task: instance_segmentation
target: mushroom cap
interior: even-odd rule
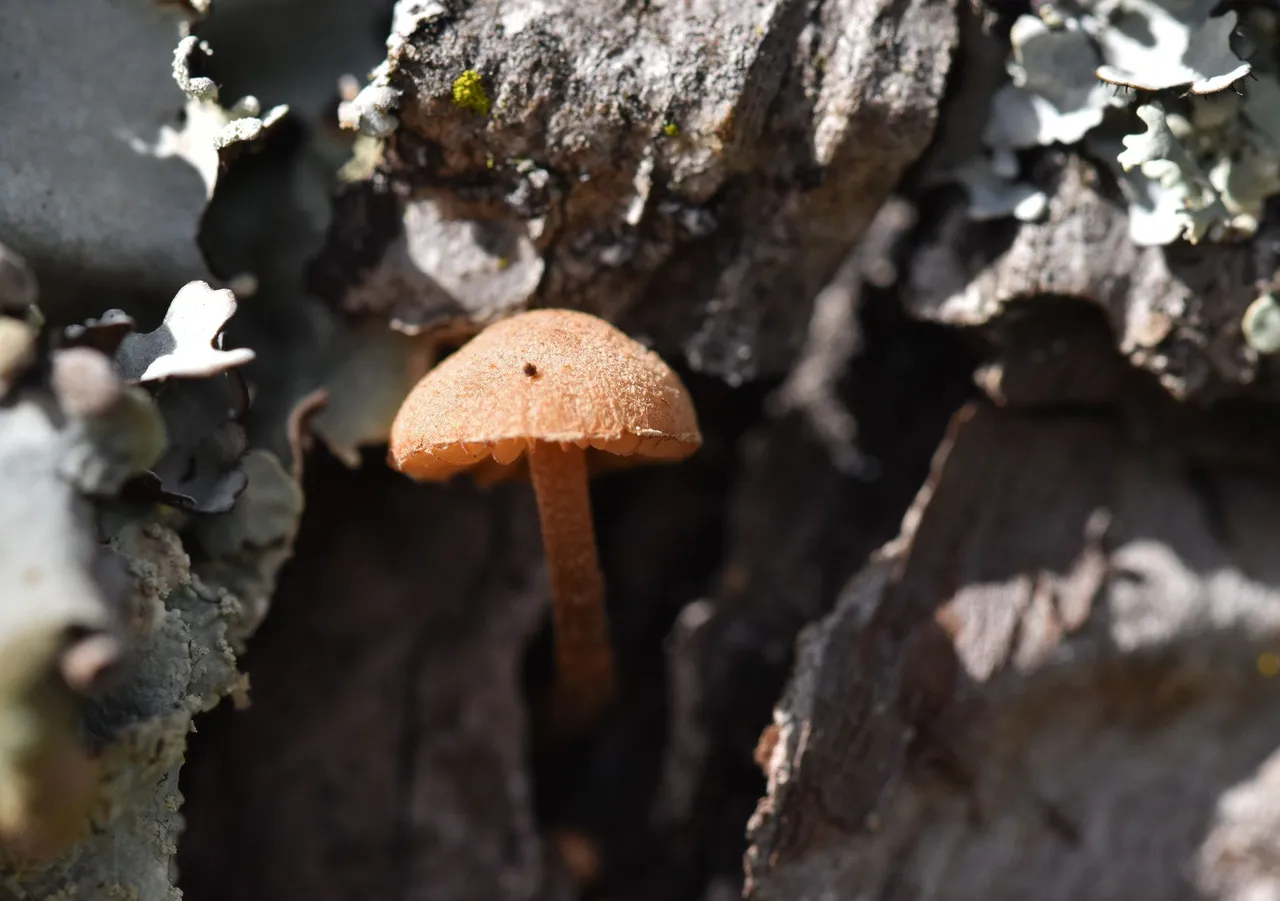
[[[598,317],[572,310],[540,309],[518,314],[487,327],[423,377],[404,400],[391,428],[388,461],[397,469],[418,480],[440,481],[483,463],[481,469],[490,482],[500,477],[493,467],[510,467],[537,441],[598,449],[615,455],[674,460],[689,456],[702,444],[695,409],[681,380],[659,356]]]

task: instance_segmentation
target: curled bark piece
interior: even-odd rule
[[[238,303],[229,289],[214,290],[205,282],[196,281],[187,284],[175,295],[162,325],[151,333],[126,335],[116,350],[116,360],[126,378],[132,382],[147,382],[173,378],[207,377],[252,361],[255,353],[245,347],[227,351],[221,349],[220,336],[225,325],[235,313]]]
[[[122,310],[114,309],[104,312],[101,317],[65,327],[63,331],[63,344],[68,347],[88,346],[113,356],[126,336],[133,332],[136,326],[136,321]]]
[[[1261,371],[1257,354],[1247,347],[1238,324],[1246,307],[1257,296],[1257,281],[1271,279],[1276,267],[1275,226],[1267,226],[1254,244],[1140,247],[1130,241],[1124,206],[1100,193],[1099,176],[1088,161],[1074,156],[1063,167],[1045,222],[1021,224],[1011,242],[992,257],[1006,223],[976,227],[959,207],[948,212],[912,261],[908,302],[914,315],[954,326],[985,326],[1008,308],[1034,302],[1046,295],[1077,298],[1098,305],[1111,325],[1117,346],[1134,364],[1157,375],[1165,388],[1176,396],[1206,400],[1239,391],[1256,381]]]

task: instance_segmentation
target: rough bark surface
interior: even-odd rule
[[[1124,207],[1083,150],[1028,152],[1051,198],[1044,221],[977,223],[930,175],[971,154],[1008,52],[994,13],[940,0],[480,0],[396,3],[384,76],[393,93],[380,142],[362,137],[307,277],[341,332],[360,336],[312,424],[347,470],[318,448],[306,462],[307,509],[293,557],[246,659],[254,706],[201,719],[185,771],[181,887],[191,901],[534,901],[680,901],[876,899],[1255,899],[1280,893],[1276,848],[1280,576],[1269,549],[1280,504],[1274,373],[1240,336],[1240,316],[1276,267],[1274,216],[1251,243],[1137,249],[1129,240]],[[588,735],[566,744],[546,714],[552,674],[546,579],[530,487],[417,486],[385,470],[378,441],[414,366],[461,336],[526,305],[587,308],[654,346],[688,379],[706,445],[685,464],[602,475],[590,487],[620,681],[617,705]],[[257,192],[282,181],[289,150],[259,160]],[[277,332],[302,335],[300,305],[275,310]],[[298,348],[279,358],[278,383],[301,383]],[[295,290],[297,253],[273,277]]]
[[[197,810],[218,809],[217,816],[191,818],[185,840],[190,848],[220,848],[220,854],[186,860],[182,879],[193,898],[536,898],[543,881],[542,850],[532,819],[531,786],[523,771],[525,722],[520,689],[521,651],[545,614],[536,514],[531,493],[505,489],[483,499],[469,489],[411,490],[389,472],[376,480],[348,473],[329,461],[311,479],[313,502],[291,574],[280,590],[270,622],[258,634],[248,661],[255,705],[208,726],[218,740],[217,763],[198,768],[183,789]]]
[[[771,788],[752,820],[748,898],[797,900],[828,897],[1017,898],[1232,897],[1273,884],[1269,774],[1280,731],[1269,711],[1280,690],[1264,660],[1279,628],[1275,569],[1264,549],[1280,499],[1280,482],[1262,454],[1233,449],[1230,423],[1164,415],[1163,402],[1148,390],[1141,414],[1031,414],[978,405],[960,413],[898,541],[887,548],[844,588],[834,613],[808,633],[792,683],[761,746]]]
[[[537,285],[532,304],[588,309],[652,339],[662,351],[684,355],[692,368],[738,382],[785,373],[801,347],[812,300],[932,135],[957,34],[953,5],[945,0],[815,2],[810,0],[579,3],[510,0],[457,6],[424,17],[408,42],[392,52],[402,120],[383,170],[387,179],[419,199],[405,213],[403,236],[372,275],[342,262],[367,260],[377,252],[337,230],[318,287],[351,309],[387,311],[403,328],[422,329],[460,318],[484,320],[524,302],[528,286]],[[470,71],[483,79],[460,103],[456,81]]]

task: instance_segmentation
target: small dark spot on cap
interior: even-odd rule
[[[529,377],[535,377],[538,373],[536,365],[530,361],[524,364],[523,370],[525,375]]]

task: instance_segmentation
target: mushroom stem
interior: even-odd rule
[[[537,501],[551,589],[559,692],[571,699],[576,716],[591,717],[611,699],[614,685],[614,669],[604,597],[604,585],[598,559],[589,493],[585,450],[577,446],[538,441],[529,450],[528,459]]]

